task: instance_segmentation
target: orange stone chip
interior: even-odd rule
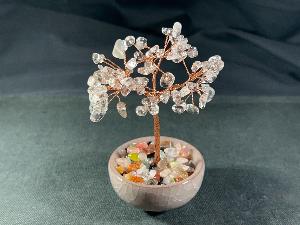
[[[124,173],[125,169],[121,166],[117,166],[116,168],[119,173],[122,174]]]
[[[131,176],[129,180],[133,182],[139,183],[143,183],[144,181],[145,180],[141,177],[135,176]]]
[[[140,162],[137,162],[129,164],[128,169],[127,167],[127,172],[130,172],[138,170],[140,167]]]

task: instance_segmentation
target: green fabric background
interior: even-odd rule
[[[214,224],[218,225],[225,224],[300,225],[300,172],[299,168],[300,156],[300,97],[217,97],[199,116],[170,114],[170,107],[162,107],[160,115],[163,135],[176,137],[189,142],[199,148],[205,157],[207,168],[202,187],[196,197],[187,205],[179,209],[159,214],[147,213],[129,206],[120,200],[114,192],[108,179],[107,164],[111,151],[126,141],[137,137],[152,135],[152,117],[140,118],[134,115],[135,98],[129,98],[129,118],[125,120],[118,116],[114,109],[114,104],[110,105],[110,112],[100,124],[89,123],[88,102],[87,96],[46,96],[26,95],[17,97],[0,96],[0,224],[127,224]]]

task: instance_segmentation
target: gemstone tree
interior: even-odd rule
[[[99,122],[104,116],[108,109],[108,104],[115,98],[119,99],[116,108],[122,118],[127,118],[126,104],[120,99],[134,92],[143,97],[140,105],[136,107],[136,115],[145,117],[148,113],[153,116],[154,126],[155,163],[160,162],[160,134],[159,107],[160,102],[167,104],[170,98],[174,103],[171,109],[176,113],[180,114],[184,112],[195,113],[199,114],[199,108],[202,109],[206,106],[206,103],[211,101],[215,93],[214,89],[208,85],[216,79],[218,73],[224,68],[224,63],[218,55],[212,56],[206,61],[194,61],[190,70],[185,61],[186,58],[195,58],[198,54],[197,48],[192,46],[188,43],[188,39],[181,34],[182,25],[178,22],[174,22],[173,28],[162,28],[162,33],[166,36],[164,45],[161,49],[159,45],[149,46],[146,38],[142,37],[127,36],[124,40],[118,39],[115,43],[112,54],[115,58],[122,59],[124,64],[124,69],[104,56],[103,54],[93,53],[92,58],[94,63],[98,65],[98,68],[88,80],[88,89],[90,104],[90,120],[93,122]],[[175,77],[172,72],[161,70],[161,64],[164,59],[179,64],[183,64],[187,74],[187,80],[181,83],[176,83]],[[132,58],[127,59],[126,52],[130,48],[135,48]],[[198,107],[195,103],[196,95],[199,100]],[[139,74],[134,76],[134,71]],[[152,80],[149,86],[149,79]]]

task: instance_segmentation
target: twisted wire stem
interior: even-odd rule
[[[158,115],[154,115],[153,117],[154,129],[154,140],[155,150],[154,163],[157,164],[160,160],[160,122],[159,117]]]

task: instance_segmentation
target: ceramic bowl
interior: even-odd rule
[[[195,166],[195,170],[193,174],[187,178],[185,180],[167,185],[150,185],[131,182],[118,173],[116,169],[116,159],[122,156],[120,152],[132,143],[153,141],[153,136],[144,137],[131,140],[118,147],[112,154],[109,159],[108,168],[110,180],[114,190],[120,198],[129,204],[147,211],[152,211],[159,212],[181,207],[191,200],[197,193],[201,186],[204,175],[205,167],[205,163],[202,155],[195,147],[188,143],[178,139],[170,137],[161,136],[161,141],[168,140],[179,143],[186,146],[192,150],[192,159]]]

